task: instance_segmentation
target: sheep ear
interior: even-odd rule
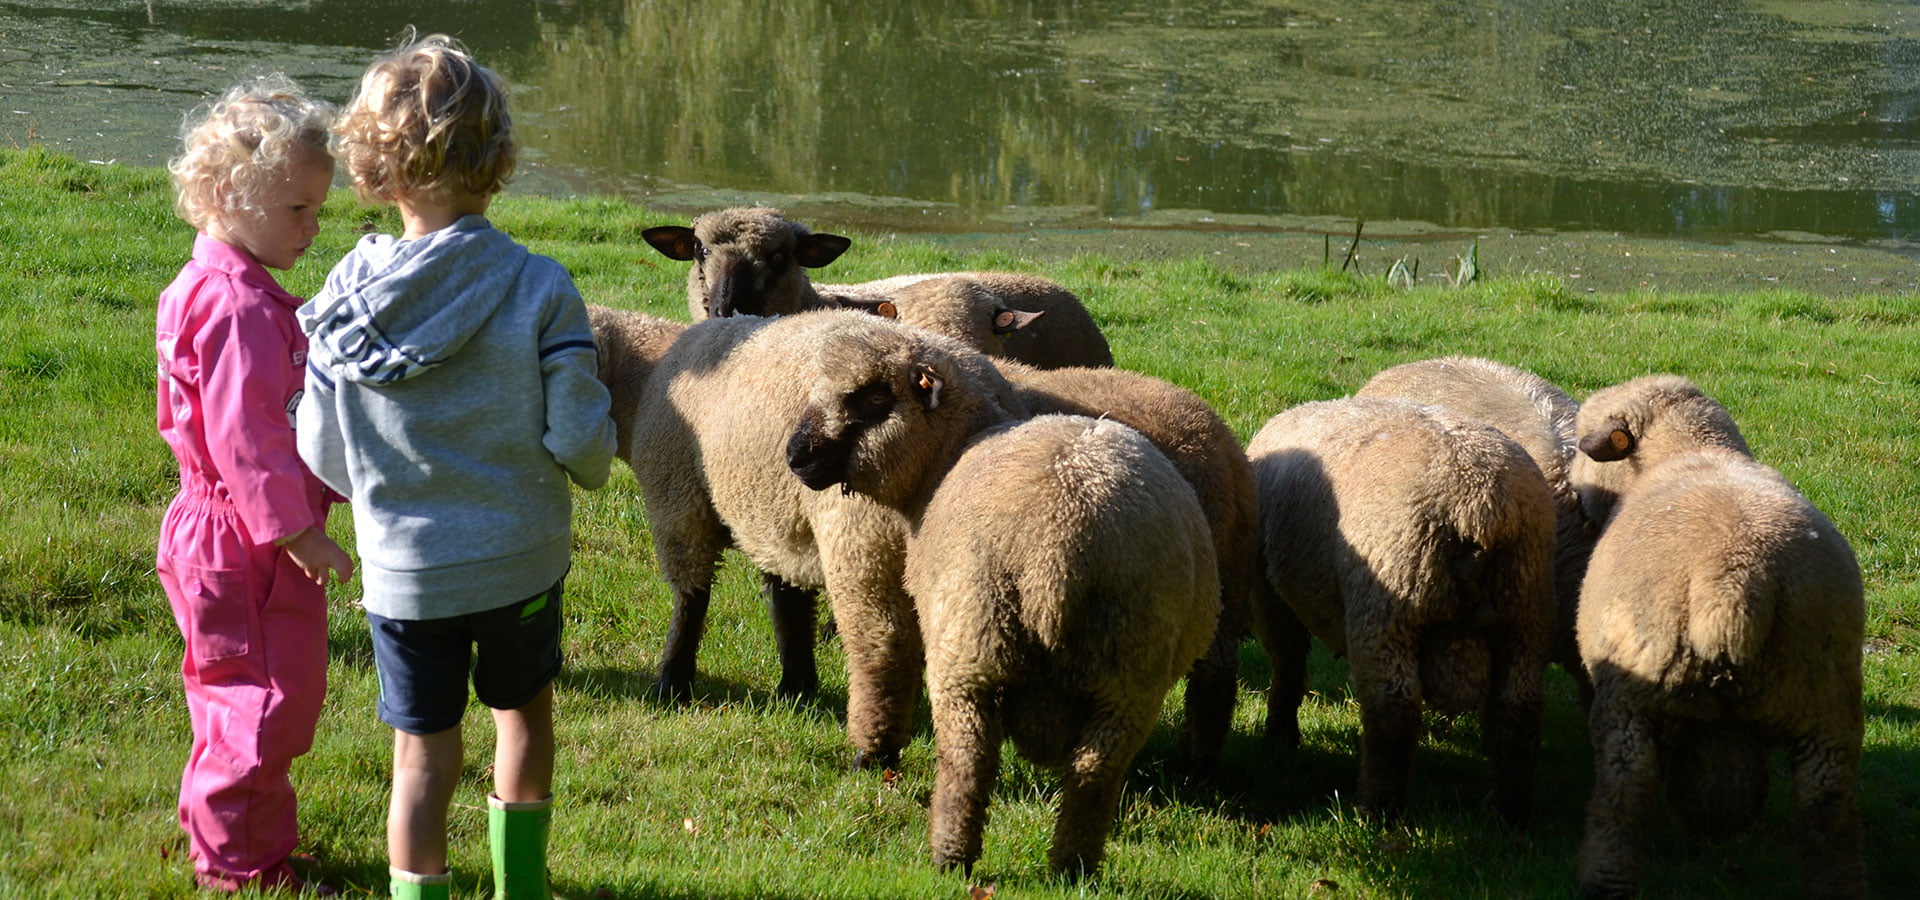
[[[891,301],[861,296],[847,295],[830,295],[828,299],[840,308],[862,310],[885,319],[898,319],[897,306]]]
[[[1590,458],[1599,462],[1617,461],[1632,454],[1637,442],[1630,428],[1624,420],[1616,417],[1609,420],[1600,428],[1581,437],[1578,448]]]
[[[850,247],[850,239],[842,236],[824,233],[810,233],[799,237],[794,252],[794,258],[800,265],[810,268],[822,267],[834,261]]]
[[[692,228],[684,226],[658,226],[644,229],[641,237],[659,252],[671,259],[682,261],[690,261],[695,259],[698,242]]]
[[[996,311],[993,322],[992,331],[995,335],[1004,335],[1028,326],[1042,316],[1044,312],[1029,312],[1002,308]]]
[[[925,410],[931,411],[938,406],[944,382],[937,371],[931,365],[921,364],[915,374],[914,383],[915,394]]]

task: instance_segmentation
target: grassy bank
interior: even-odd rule
[[[32,150],[0,152],[0,656],[0,785],[0,897],[190,897],[173,798],[188,737],[177,672],[180,642],[151,569],[154,534],[175,482],[173,461],[153,429],[152,320],[155,296],[187,257],[192,234],[172,216],[161,172],[96,166]],[[1854,542],[1868,583],[1867,744],[1861,791],[1873,885],[1886,896],[1920,885],[1920,478],[1920,297],[1868,295],[1841,300],[1794,293],[1585,294],[1552,282],[1492,278],[1464,290],[1406,290],[1324,271],[1230,273],[1201,260],[1141,262],[1084,255],[1045,271],[1087,298],[1123,364],[1187,385],[1212,401],[1244,439],[1287,405],[1347,394],[1384,366],[1448,353],[1480,354],[1528,367],[1582,398],[1600,386],[1656,370],[1687,374],[1730,408],[1758,456],[1790,477]],[[821,697],[799,705],[770,698],[778,669],[752,573],[731,557],[718,584],[694,707],[665,707],[645,697],[669,609],[632,475],[620,470],[606,490],[578,496],[575,565],[566,602],[569,664],[558,698],[563,745],[552,866],[574,897],[967,897],[970,880],[929,869],[923,835],[934,763],[925,714],[896,781],[850,771],[839,718],[846,695],[837,643],[823,646]],[[1358,720],[1339,661],[1317,656],[1298,755],[1268,760],[1256,739],[1266,663],[1249,643],[1235,733],[1221,778],[1200,781],[1170,763],[1177,703],[1134,769],[1100,878],[1061,885],[1045,875],[1054,780],[1015,761],[1004,771],[975,884],[994,883],[997,897],[1568,896],[1591,764],[1571,684],[1552,671],[1537,825],[1523,834],[1504,831],[1487,807],[1489,780],[1472,717],[1439,722],[1421,750],[1411,813],[1397,826],[1355,820],[1344,801],[1354,782]],[[375,719],[370,648],[349,586],[335,591],[329,697],[315,748],[294,770],[303,803],[304,846],[348,895],[384,894],[383,826],[389,734]],[[589,301],[684,318],[683,269],[645,249],[638,232],[659,219],[612,200],[551,201],[507,196],[493,217],[510,234],[567,265]],[[1782,786],[1755,833],[1715,845],[1657,823],[1650,833],[1649,896],[1767,896],[1799,893]],[[828,270],[833,281],[951,268],[1032,268],[1015,253],[952,254],[913,240],[858,234],[855,249]],[[396,231],[397,221],[335,192],[310,256],[283,283],[307,296],[365,226]],[[488,893],[483,804],[488,753],[474,753],[454,821],[458,894]],[[488,746],[491,724],[469,716],[469,747]],[[332,529],[348,544],[346,515]]]

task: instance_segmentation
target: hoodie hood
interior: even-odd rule
[[[444,229],[408,242],[383,234],[369,235],[329,273],[323,291],[297,311],[302,329],[310,336],[312,362],[341,379],[372,384],[388,384],[418,375],[452,356],[484,325],[511,291],[531,253],[477,215],[466,216]]]

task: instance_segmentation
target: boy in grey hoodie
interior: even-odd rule
[[[445,37],[435,34],[374,61],[338,125],[336,147],[362,197],[396,203],[406,229],[402,236],[368,235],[331,271],[323,290],[297,312],[310,341],[308,376],[296,426],[301,455],[323,482],[351,498],[381,692],[379,716],[396,730],[393,788],[387,830],[393,897],[448,896],[446,820],[462,766],[461,720],[470,670],[476,696],[493,708],[498,733],[490,816],[497,897],[547,897],[545,854],[554,754],[551,682],[561,668],[559,591],[570,562],[571,482],[592,490],[605,482],[615,444],[608,392],[596,377],[596,351],[585,308],[565,269],[495,230],[482,215],[513,169],[515,152],[503,83]]]

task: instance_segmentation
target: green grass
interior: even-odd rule
[[[1078,886],[1051,880],[1045,863],[1055,792],[1050,775],[1009,762],[974,879],[930,869],[923,841],[934,761],[924,710],[897,781],[849,770],[840,719],[846,693],[838,644],[823,645],[821,697],[799,705],[770,698],[778,667],[752,572],[731,556],[722,571],[693,707],[663,707],[645,696],[670,609],[633,479],[622,469],[604,491],[578,494],[575,565],[566,600],[569,664],[558,694],[562,746],[552,866],[569,897],[967,897],[969,883],[994,883],[999,897],[1567,897],[1592,762],[1569,682],[1552,670],[1536,826],[1516,834],[1496,824],[1474,718],[1430,722],[1409,814],[1396,826],[1356,819],[1350,812],[1358,721],[1340,661],[1316,655],[1300,753],[1270,760],[1257,741],[1267,663],[1251,643],[1243,649],[1243,692],[1221,777],[1196,779],[1171,760],[1178,701],[1134,768],[1099,878]],[[0,897],[187,897],[193,894],[172,803],[189,736],[178,677],[180,642],[150,566],[160,516],[174,488],[174,462],[154,431],[152,321],[155,297],[189,254],[191,231],[172,217],[161,173],[89,165],[34,149],[0,152],[0,620],[0,785]],[[1287,405],[1346,394],[1389,364],[1451,353],[1481,354],[1532,369],[1576,395],[1653,370],[1687,374],[1733,410],[1758,456],[1797,483],[1855,543],[1868,582],[1867,745],[1860,786],[1875,891],[1899,895],[1920,880],[1920,499],[1913,466],[1920,457],[1920,299],[1910,296],[1574,294],[1556,281],[1491,278],[1464,289],[1393,290],[1383,280],[1315,270],[1236,275],[1201,260],[1143,263],[1089,255],[1046,271],[1088,300],[1123,364],[1187,385],[1211,400],[1244,439]],[[384,893],[384,810],[390,733],[375,720],[370,647],[349,585],[333,593],[331,689],[314,751],[296,766],[306,849],[324,859],[322,875],[352,896]],[[493,210],[507,232],[569,266],[588,301],[684,317],[683,269],[643,247],[637,231],[664,220],[619,200],[534,200],[508,195]],[[1799,893],[1784,786],[1778,784],[1768,816],[1751,835],[1713,844],[1657,822],[1649,834],[1648,896],[1767,896]],[[863,236],[829,272],[836,282],[938,268],[1035,268],[1013,252],[958,257],[912,240]],[[469,717],[470,779],[453,817],[458,896],[489,894],[482,802],[492,725],[479,711]],[[336,191],[312,254],[282,282],[308,296],[366,224],[394,231],[397,221]],[[351,523],[337,515],[332,530],[346,544]]]

